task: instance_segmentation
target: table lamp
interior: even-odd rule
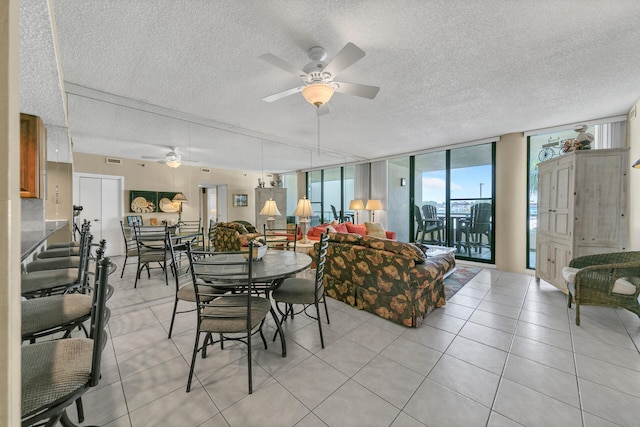
[[[310,201],[305,197],[298,200],[297,206],[292,215],[299,217],[299,221],[302,233],[304,237],[302,242],[306,244],[310,242],[307,237],[308,226],[309,222],[309,217],[314,215],[313,209]]]
[[[356,199],[350,201],[349,209],[354,211],[355,215],[355,224],[358,224],[358,211],[361,210],[365,209],[363,201],[360,199]]]
[[[368,210],[372,211],[372,222],[375,222],[375,210],[380,210],[382,209],[382,205],[380,200],[372,199],[368,200],[365,209]]]
[[[187,198],[185,196],[182,192],[177,192],[171,201],[176,202],[179,204],[178,214],[179,213],[178,221],[177,225],[179,226],[181,223],[181,221],[182,203],[188,202]]]
[[[264,206],[258,215],[264,215],[268,216],[267,221],[267,226],[269,229],[273,229],[275,225],[275,216],[280,216],[281,214],[279,210],[275,201],[270,198],[270,199],[266,201]]]

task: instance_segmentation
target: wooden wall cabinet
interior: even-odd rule
[[[20,196],[23,198],[44,198],[45,186],[46,148],[46,131],[41,119],[34,115],[20,114]]]
[[[536,249],[536,279],[541,278],[567,293],[567,287],[562,275],[562,268],[568,265],[571,259],[586,255],[615,252],[627,250],[627,174],[629,166],[627,149],[575,151],[538,164],[538,207]]]
[[[255,221],[257,232],[263,232],[263,225],[266,224],[267,217],[263,215],[259,215],[259,212],[263,209],[265,202],[271,198],[276,201],[276,203],[281,215],[275,217],[275,221],[274,228],[281,229],[286,229],[286,216],[287,208],[286,204],[287,200],[286,195],[286,188],[278,188],[275,187],[271,188],[255,188],[255,207],[256,221]]]

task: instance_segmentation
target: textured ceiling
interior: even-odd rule
[[[514,1],[467,1],[375,0],[365,1],[251,0],[164,0],[130,1],[52,0],[68,108],[69,123],[75,151],[130,158],[148,155],[162,157],[172,145],[180,148],[184,159],[198,160],[202,166],[279,172],[383,157],[529,130],[625,114],[640,96],[640,3],[636,0],[604,2],[598,0]],[[340,74],[338,80],[380,86],[379,96],[372,100],[336,93],[330,102],[331,113],[320,117],[320,145],[323,151],[318,155],[318,124],[315,110],[299,93],[269,104],[262,97],[300,85],[299,79],[257,58],[269,52],[300,68],[310,61],[305,50],[319,44],[332,57],[349,41],[366,51],[366,56]]]

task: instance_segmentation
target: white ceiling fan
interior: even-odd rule
[[[265,97],[262,101],[272,102],[301,91],[307,101],[318,108],[318,115],[329,113],[328,103],[334,92],[343,93],[371,99],[375,98],[380,88],[356,83],[338,82],[333,79],[341,72],[365,56],[365,52],[350,42],[330,61],[325,63],[327,55],[325,49],[318,46],[312,47],[307,51],[311,61],[301,70],[278,57],[270,53],[262,55],[259,58],[273,65],[297,76],[302,80],[304,85],[290,89]]]
[[[158,163],[165,164],[171,168],[177,168],[184,162],[181,157],[181,154],[178,153],[178,147],[167,146],[171,150],[165,154],[165,156],[160,158],[151,156],[142,156],[142,159],[145,159],[157,161]],[[197,161],[187,161],[190,163],[197,163]]]

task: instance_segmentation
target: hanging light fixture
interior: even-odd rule
[[[267,226],[269,229],[273,229],[275,224],[275,216],[280,216],[281,214],[277,206],[276,201],[270,198],[270,199],[266,201],[264,207],[259,213],[259,215],[264,215],[268,216],[267,221]]]
[[[177,168],[182,165],[179,159],[168,159],[165,163],[168,167],[173,168]]]
[[[310,242],[307,237],[308,226],[309,222],[309,217],[314,215],[310,200],[304,196],[303,198],[298,200],[297,206],[292,215],[299,217],[299,221],[304,240],[302,242],[306,244]]]
[[[328,84],[322,83],[318,83],[305,86],[302,90],[302,94],[305,99],[311,104],[317,107],[327,103],[331,98],[334,92],[334,88]]]

